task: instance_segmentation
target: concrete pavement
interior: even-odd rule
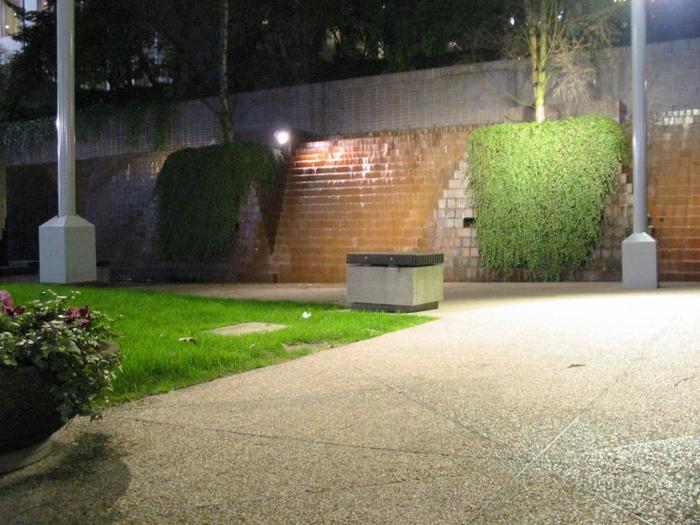
[[[0,523],[194,523],[299,524],[330,523],[387,524],[700,524],[700,287],[675,287],[649,292],[622,292],[616,284],[467,284],[451,285],[435,322],[265,368],[109,409],[103,421],[76,420],[57,435],[57,454],[41,464],[0,479]],[[343,287],[279,286],[172,288],[176,291],[251,298],[343,301]]]

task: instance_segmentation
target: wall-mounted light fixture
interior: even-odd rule
[[[287,146],[290,142],[291,138],[291,134],[288,130],[284,129],[279,130],[275,131],[274,136],[275,140],[279,146]]]

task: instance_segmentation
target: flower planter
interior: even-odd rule
[[[109,319],[98,311],[91,311],[87,304],[80,307],[70,306],[69,302],[77,297],[77,292],[69,296],[61,296],[50,290],[43,291],[41,300],[33,301],[26,307],[16,306],[10,293],[0,289],[0,398],[0,474],[21,468],[41,459],[51,451],[50,437],[62,427],[64,422],[76,415],[93,415],[97,412],[93,402],[110,383],[118,369],[121,356],[120,348],[109,340],[114,334],[107,323]]]
[[[41,459],[50,452],[50,436],[64,425],[57,410],[58,404],[49,391],[49,380],[35,367],[28,366],[15,368],[0,368],[0,430],[0,474],[24,467]]]

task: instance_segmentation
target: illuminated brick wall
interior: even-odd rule
[[[684,280],[700,281],[700,109],[669,111],[656,115],[656,121],[650,129],[649,160],[649,211],[653,235],[657,238],[659,249],[660,279],[673,281]]]
[[[296,152],[288,178],[278,233],[272,258],[271,272],[280,282],[342,282],[345,278],[345,254],[349,252],[376,251],[437,251],[445,254],[445,278],[449,281],[490,281],[496,276],[480,266],[477,234],[473,225],[474,210],[469,189],[468,135],[473,128],[465,126],[372,134],[308,143]],[[621,243],[631,230],[631,185],[628,180],[629,174],[621,172],[617,175],[615,191],[608,197],[598,245],[585,269],[563,274],[563,280],[620,280]],[[515,272],[514,279],[528,279],[523,273]]]
[[[303,145],[293,157],[283,192],[274,195],[252,191],[235,226],[238,246],[229,260],[208,264],[160,261],[158,253],[153,190],[157,174],[169,152],[142,153],[87,160],[78,162],[79,211],[96,225],[98,258],[111,261],[117,279],[282,282],[342,282],[345,278],[345,253],[353,251],[439,251],[445,253],[445,276],[450,281],[490,280],[494,276],[480,267],[477,236],[470,219],[475,215],[468,190],[468,137],[473,125],[330,137]],[[700,280],[700,110],[655,114],[650,127],[650,169],[649,210],[654,234],[659,240],[661,280]],[[8,168],[8,244],[11,259],[36,259],[36,227],[55,212],[55,164]],[[631,231],[631,173],[619,173],[616,190],[608,198],[599,242],[585,270],[564,275],[565,280],[616,280],[620,278],[620,242]]]
[[[470,125],[450,128],[435,128],[340,137],[306,144],[297,151],[290,168],[283,200],[271,268],[274,278],[282,282],[340,282],[345,280],[345,255],[349,252],[374,251],[415,251],[426,245],[429,226],[438,198],[466,152]]]

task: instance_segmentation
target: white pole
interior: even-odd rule
[[[646,11],[645,0],[632,0],[631,7],[631,42],[633,102],[632,106],[633,122],[633,177],[634,199],[634,233],[646,233],[648,224],[647,213],[647,120],[645,52],[646,44]]]
[[[647,214],[647,123],[645,58],[646,48],[646,0],[631,0],[631,19],[632,89],[633,147],[633,188],[634,198],[633,221],[633,233],[622,244],[623,287],[631,289],[652,289],[658,287],[657,243],[647,232],[648,221]]]
[[[56,6],[57,26],[57,118],[56,122],[58,143],[58,215],[39,227],[40,279],[41,283],[74,283],[95,281],[97,279],[95,229],[93,225],[76,214],[76,176],[75,111],[74,46],[74,0],[57,0]]]
[[[57,119],[58,151],[58,217],[76,214],[75,183],[75,115],[74,44],[74,0],[58,0],[56,5],[57,15],[57,83],[58,99],[57,103],[58,111]]]

